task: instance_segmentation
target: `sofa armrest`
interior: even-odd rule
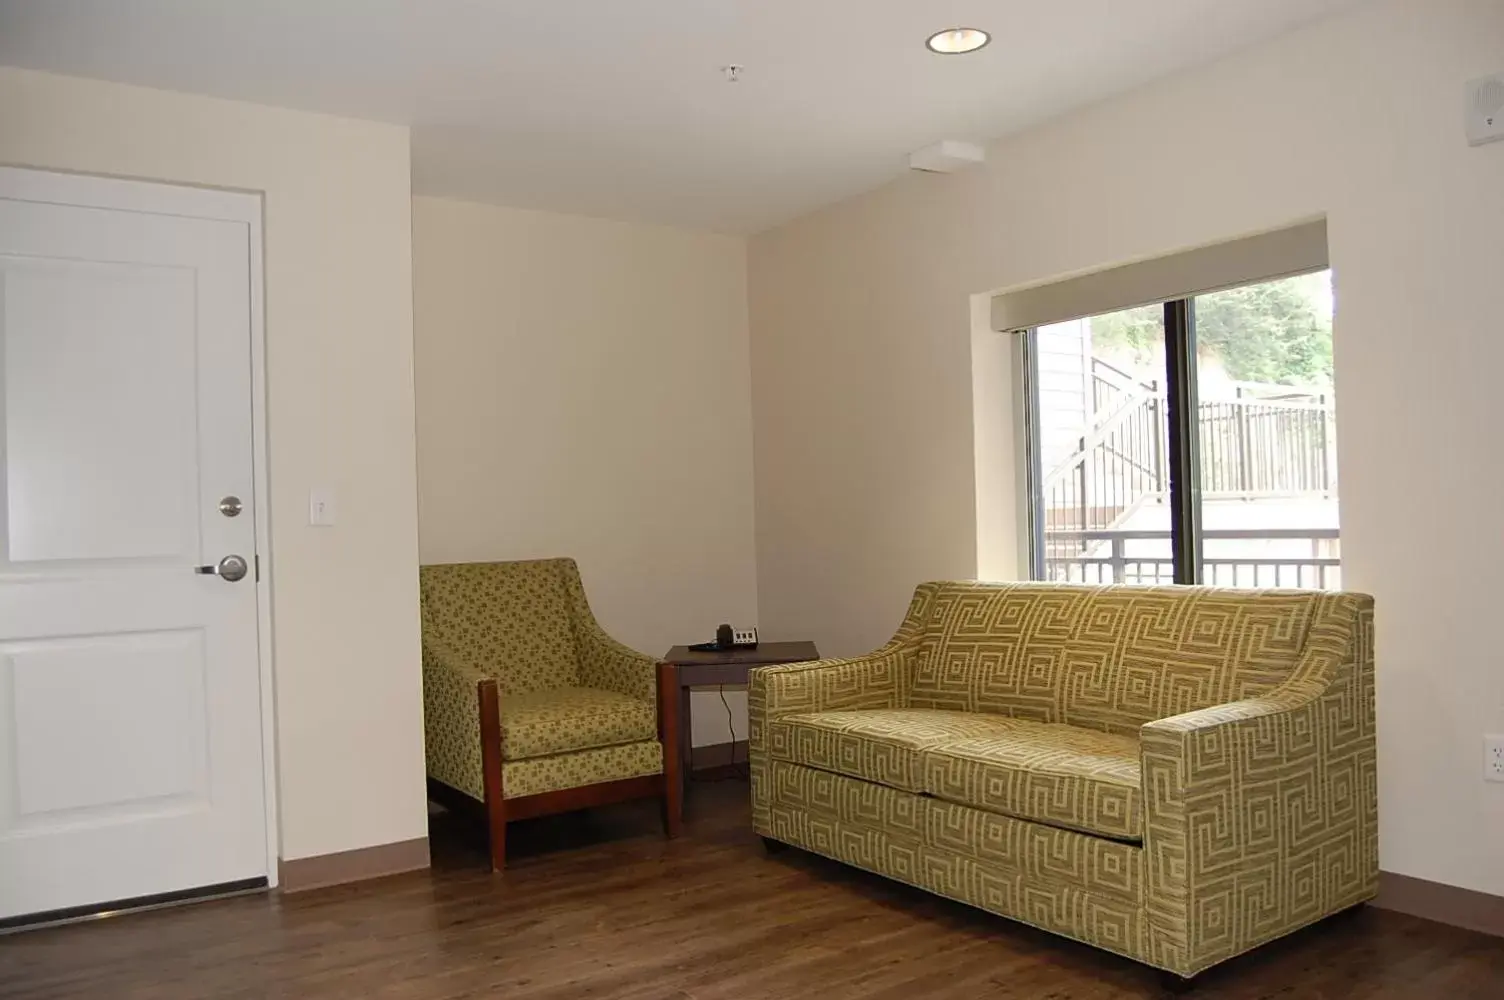
[[[485,671],[426,635],[422,642],[422,660],[426,769],[429,777],[481,801],[485,798],[482,754],[480,710],[480,686],[496,684],[494,678]]]
[[[1148,723],[1141,730],[1145,822],[1147,941],[1154,964],[1187,976],[1368,898],[1377,892],[1377,799],[1373,693],[1372,602],[1361,595],[1329,595],[1310,632],[1302,658],[1287,683],[1263,695]]]
[[[874,654],[846,659],[828,659],[795,664],[760,667],[752,670],[748,689],[749,743],[752,815],[754,830],[766,837],[779,837],[772,818],[773,795],[767,750],[768,726],[780,716],[803,712],[901,707],[907,700],[909,675],[916,646],[909,643],[891,643]]]
[[[580,629],[580,681],[584,686],[611,691],[654,704],[657,697],[657,661],[624,645],[609,636],[591,621],[587,627]]]
[[[907,693],[906,672],[911,651],[908,647],[885,648],[874,653],[845,659],[825,659],[800,663],[761,667],[752,671],[749,686],[749,711],[764,719],[796,713],[849,709],[898,707]]]
[[[812,711],[897,708],[907,706],[915,660],[940,584],[928,583],[917,587],[899,629],[884,646],[871,654],[846,659],[827,659],[787,665],[759,667],[751,672],[748,696],[749,732],[749,763],[753,827],[760,835],[787,840],[787,834],[775,829],[772,813],[773,791],[767,754],[768,724],[779,716]]]

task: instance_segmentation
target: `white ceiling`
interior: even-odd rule
[[[760,230],[899,175],[911,151],[944,138],[978,140],[1000,136],[1353,5],[1356,0],[0,0],[0,63],[411,125],[415,191],[474,200],[741,233]],[[984,28],[995,35],[992,45],[970,56],[941,57],[924,50],[927,34],[956,24]],[[728,62],[746,65],[741,82],[726,84],[719,69]]]

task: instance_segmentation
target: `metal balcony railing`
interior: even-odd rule
[[[1203,530],[1202,583],[1218,586],[1341,589],[1339,528],[1295,529],[1250,529]],[[1075,555],[1047,555],[1045,562],[1046,578],[1051,581],[1110,584],[1169,584],[1174,583],[1169,530],[1130,530],[1050,531],[1046,533],[1047,548],[1055,552],[1074,551]],[[1306,549],[1310,554],[1293,554],[1292,549]]]
[[[1071,560],[1085,553],[1079,546],[1091,533],[1117,528],[1145,503],[1162,501],[1169,492],[1167,394],[1157,381],[1146,381],[1094,357],[1091,365],[1093,420],[1073,454],[1044,476],[1038,498],[1043,516],[1047,560]],[[1235,382],[1233,398],[1202,401],[1197,414],[1201,451],[1201,496],[1210,499],[1337,496],[1334,408],[1331,396],[1280,385]]]

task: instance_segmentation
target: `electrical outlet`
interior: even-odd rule
[[[1504,782],[1504,735],[1485,735],[1484,740],[1484,780],[1494,782]]]

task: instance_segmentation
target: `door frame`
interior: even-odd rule
[[[278,885],[279,827],[274,684],[274,655],[271,586],[270,506],[268,480],[264,306],[263,192],[0,165],[0,183],[12,198],[40,203],[109,209],[241,223],[248,227],[253,489],[254,502],[255,578],[263,782],[264,786],[267,885],[270,890]]]

